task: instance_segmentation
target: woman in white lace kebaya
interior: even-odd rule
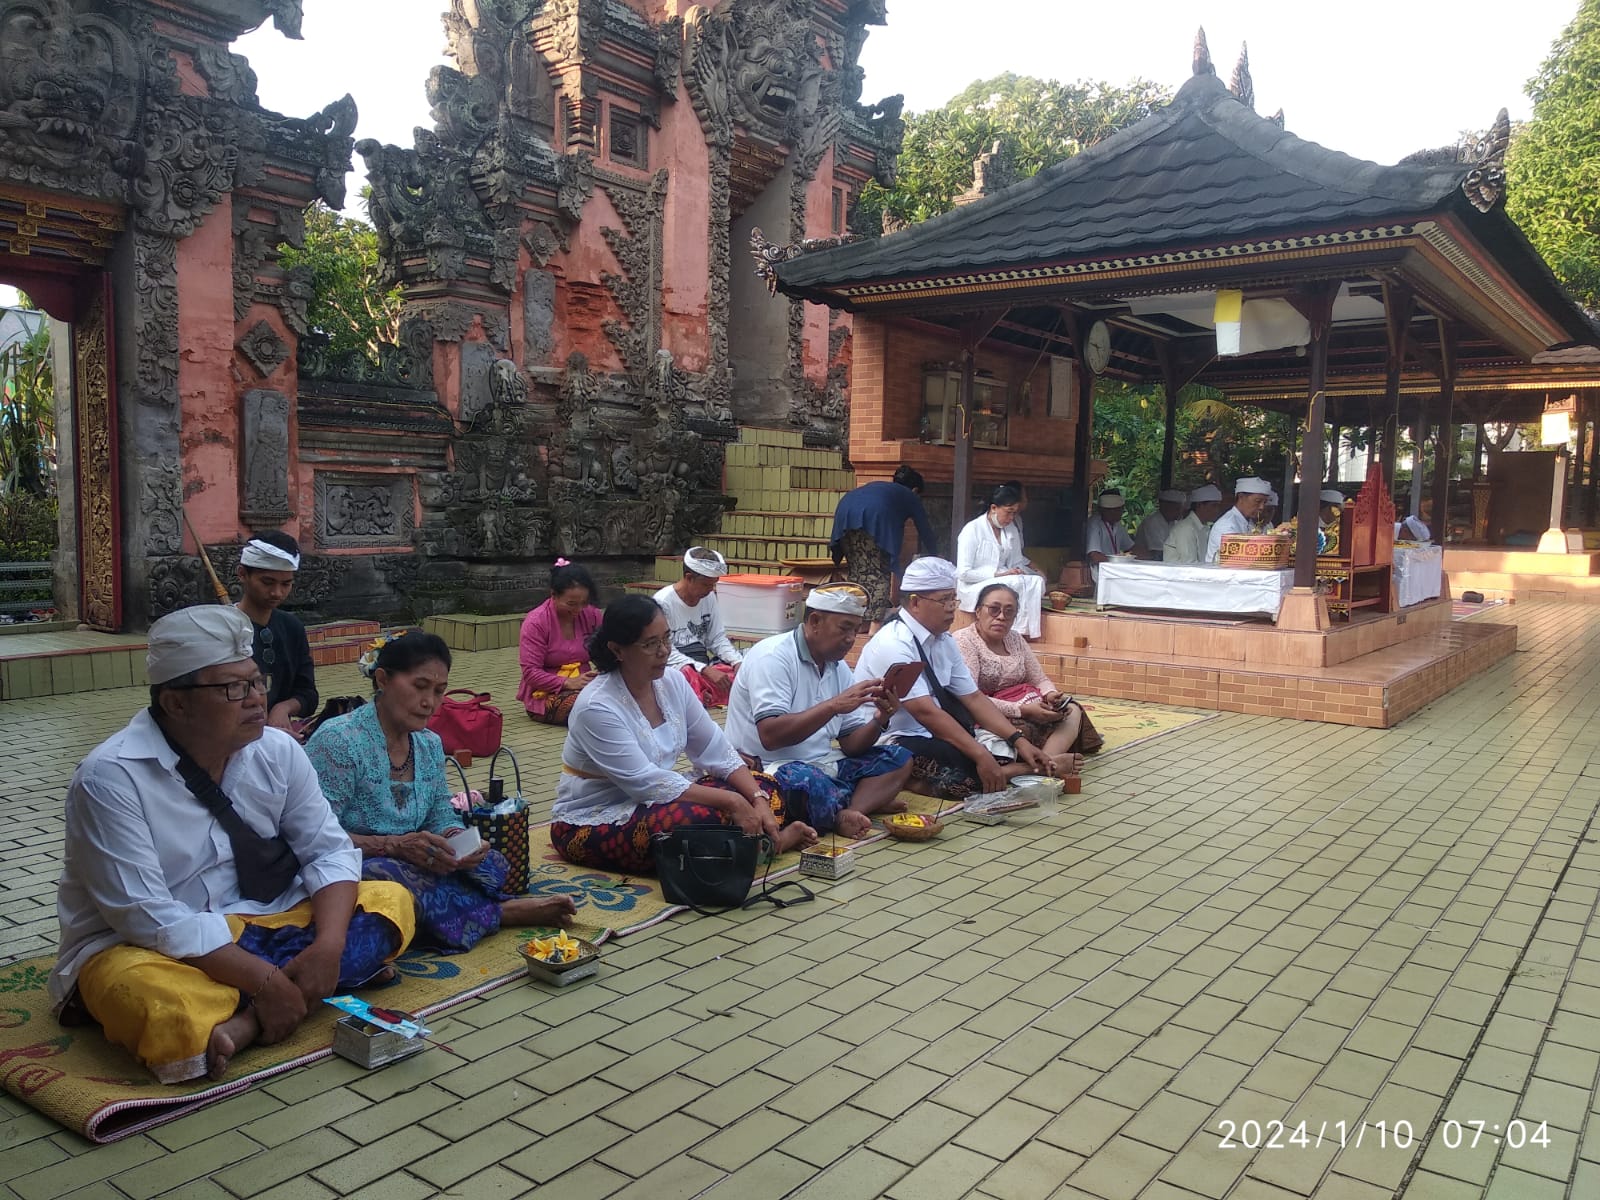
[[[979,593],[989,584],[998,581],[1013,589],[1020,599],[1015,628],[1023,637],[1036,638],[1040,635],[1044,580],[1024,554],[1020,533],[1015,523],[1021,502],[1020,490],[1007,483],[995,489],[986,513],[968,523],[959,536],[957,547],[958,597],[961,611],[974,612]]]
[[[572,707],[562,759],[562,773],[552,811],[551,842],[563,858],[578,865],[630,874],[653,874],[652,835],[686,825],[723,823],[737,826],[749,835],[769,835],[780,853],[816,842],[816,832],[800,822],[781,827],[774,809],[772,783],[750,772],[678,670],[667,670],[672,643],[666,619],[653,599],[630,595],[611,603],[588,647],[598,674]],[[687,756],[699,778],[693,781],[672,769],[680,755]]]

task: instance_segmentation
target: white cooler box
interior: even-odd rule
[[[786,632],[800,624],[805,593],[804,583],[799,577],[741,574],[724,576],[718,582],[716,590],[724,624],[729,630],[764,635]]]

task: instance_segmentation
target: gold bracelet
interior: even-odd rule
[[[252,1006],[269,983],[272,977],[277,971],[276,966],[269,964],[268,970],[255,992],[250,995],[248,1003]]]

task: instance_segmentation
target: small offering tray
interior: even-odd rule
[[[1038,807],[1039,800],[1030,795],[1024,794],[1022,789],[1011,787],[1002,791],[975,795],[969,798],[962,806],[959,814],[966,820],[983,825],[996,825],[1004,823],[1012,813]]]
[[[849,844],[841,846],[820,843],[802,852],[799,871],[804,876],[833,880],[841,879],[853,869],[856,858]]]
[[[598,967],[599,948],[591,942],[562,934],[550,939],[531,939],[520,947],[525,963],[527,976],[532,980],[560,987],[596,975]],[[568,956],[559,961],[552,961],[539,955],[538,951],[548,943],[569,943],[577,948],[564,951]]]
[[[345,1016],[336,1021],[332,1048],[334,1053],[365,1068],[372,1069],[408,1058],[427,1049],[428,1043],[420,1037],[409,1038],[376,1025],[355,1016]],[[415,1020],[410,1014],[397,1014],[408,1020]]]
[[[889,835],[897,839],[918,842],[931,840],[939,835],[944,827],[937,817],[923,814],[896,813],[884,818],[884,828]]]

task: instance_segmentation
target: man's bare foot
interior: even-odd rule
[[[866,814],[848,807],[839,813],[836,824],[839,835],[855,840],[868,836],[872,828],[872,822]],[[905,808],[902,802],[901,809]]]
[[[222,1080],[233,1056],[253,1043],[259,1035],[260,1026],[252,1010],[246,1009],[213,1029],[207,1049],[207,1074],[211,1080]]]
[[[1057,774],[1061,776],[1076,775],[1080,773],[1084,763],[1084,755],[1073,753],[1066,753],[1055,756],[1053,760],[1055,765]]]
[[[776,844],[776,853],[781,854],[803,849],[815,844],[818,840],[818,834],[811,826],[796,822],[784,827],[779,833]]]
[[[540,926],[563,927],[571,925],[577,908],[569,897],[521,897],[501,902],[502,925],[516,927]]]
[[[885,813],[900,813],[908,811],[908,806],[906,801],[898,795],[896,795],[881,806],[877,811]]]

